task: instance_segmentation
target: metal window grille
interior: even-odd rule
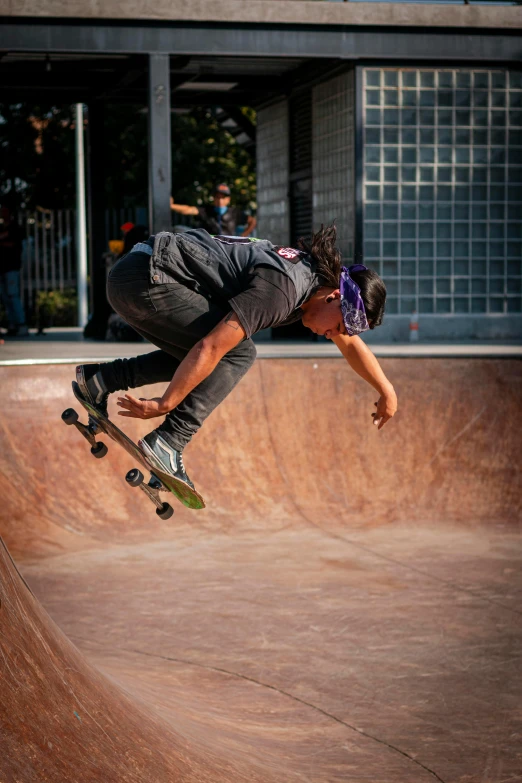
[[[290,215],[291,239],[293,243],[301,236],[310,234],[312,229],[312,99],[311,90],[291,99],[289,103],[290,161]]]
[[[288,109],[286,100],[260,110],[257,117],[256,152],[257,156],[258,236],[269,238],[276,243],[285,244],[289,242],[288,180],[289,172]]]
[[[354,212],[354,125],[353,121],[354,105],[354,72],[350,71],[318,85],[313,90],[313,224],[315,230],[321,223],[327,224],[335,220],[338,232],[338,245],[344,259],[350,262],[353,256]]]

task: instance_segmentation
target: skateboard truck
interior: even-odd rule
[[[91,453],[98,458],[105,456],[108,448],[98,438],[105,435],[122,447],[132,459],[134,463],[140,465],[145,474],[150,473],[150,480],[145,484],[137,468],[128,481],[131,486],[140,486],[155,506],[157,515],[166,520],[174,513],[172,507],[160,500],[159,491],[171,492],[182,504],[191,509],[201,509],[205,507],[205,502],[199,493],[190,485],[168,472],[162,471],[154,462],[150,461],[139,446],[135,443],[110,420],[106,414],[84,398],[76,381],[72,381],[72,393],[88,415],[87,425],[80,422],[76,410],[69,408],[63,412],[62,419],[66,425],[74,425],[91,446]]]
[[[161,501],[159,494],[161,490],[166,489],[160,479],[152,471],[149,482],[145,484],[143,473],[135,467],[127,473],[125,478],[127,483],[133,487],[139,487],[156,506],[156,514],[163,520],[169,519],[174,514],[174,510],[170,504]],[[79,419],[77,412],[70,407],[64,411],[61,417],[65,424],[69,426],[74,425],[91,446],[91,454],[98,459],[102,458],[109,452],[105,443],[96,440],[96,436],[102,429],[89,417],[88,425],[83,424]]]
[[[162,519],[168,519],[173,515],[174,511],[172,507],[167,503],[160,500],[159,493],[164,488],[160,479],[151,472],[151,477],[148,483],[144,483],[144,475],[138,468],[133,468],[126,474],[125,479],[128,484],[133,487],[139,487],[156,506],[156,514]]]
[[[105,443],[96,441],[96,433],[98,430],[94,423],[89,420],[89,424],[85,425],[79,421],[78,413],[73,409],[69,408],[64,411],[61,417],[66,425],[74,425],[83,436],[91,444],[91,454],[99,459],[104,457],[108,453],[108,449]]]

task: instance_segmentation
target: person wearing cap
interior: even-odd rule
[[[171,210],[184,215],[198,216],[201,227],[211,234],[222,234],[233,236],[237,235],[238,225],[243,227],[241,236],[246,237],[250,236],[256,226],[256,219],[244,209],[239,207],[230,205],[231,197],[230,188],[225,184],[219,184],[214,188],[213,204],[199,207],[177,204],[171,197]]]
[[[387,290],[377,273],[360,264],[344,266],[336,242],[336,225],[322,227],[309,239],[300,240],[297,247],[280,246],[264,240],[210,234],[201,228],[182,234],[162,232],[138,244],[112,268],[108,281],[108,297],[115,311],[158,350],[140,356],[99,364],[79,365],[75,375],[83,395],[106,414],[109,394],[155,383],[168,384],[161,395],[149,400],[126,394],[117,398],[121,416],[145,419],[166,418],[139,442],[141,449],[155,466],[192,486],[183,463],[183,450],[208,416],[234,388],[256,359],[256,349],[251,337],[260,330],[301,320],[311,331],[334,341],[352,369],[376,390],[378,398],[373,418],[380,430],[398,409],[395,391],[369,348],[358,335],[382,324]]]

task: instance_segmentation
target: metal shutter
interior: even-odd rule
[[[289,186],[290,214],[290,236],[293,247],[300,237],[310,235],[312,231],[313,212],[312,169],[312,92],[308,90],[291,99],[289,103],[289,134],[290,152],[289,157],[290,163]],[[301,322],[271,330],[273,340],[295,339],[316,340],[317,336],[304,327]]]
[[[290,131],[290,214],[291,241],[293,245],[300,236],[311,234],[312,229],[312,127],[312,94],[309,90],[291,99],[289,103]]]

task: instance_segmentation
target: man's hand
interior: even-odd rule
[[[119,411],[119,415],[136,418],[147,419],[163,416],[168,412],[163,403],[161,398],[148,399],[142,398],[138,399],[126,393],[125,397],[119,397],[117,403],[119,407],[125,410]]]
[[[138,399],[129,394],[118,398],[118,406],[125,410],[119,411],[119,415],[136,418],[147,419],[162,416],[175,409],[185,398],[190,392],[211,374],[223,356],[240,343],[246,336],[245,331],[235,312],[231,311],[210,333],[193,346],[178,366],[172,380],[161,398],[145,399]]]
[[[383,394],[375,404],[376,408],[376,412],[372,413],[373,421],[374,425],[378,426],[379,431],[383,427],[386,422],[393,417],[397,410],[398,405],[397,401],[397,397],[393,388],[392,387],[384,394]]]

